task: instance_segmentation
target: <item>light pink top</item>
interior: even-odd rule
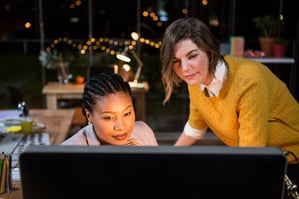
[[[100,141],[97,137],[94,131],[93,126],[94,125],[90,124],[81,129],[75,134],[74,135],[63,142],[62,145],[83,145],[87,146],[96,145],[101,145]],[[130,139],[136,139],[138,143],[139,143],[144,146],[158,146],[158,144],[155,136],[153,131],[152,130],[145,122],[141,121],[136,121],[134,127],[133,131],[131,135]]]

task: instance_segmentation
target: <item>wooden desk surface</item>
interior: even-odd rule
[[[21,187],[21,183],[20,181],[17,181],[13,182],[13,191],[12,191],[8,193],[0,194],[0,199],[23,199],[22,191]]]
[[[70,129],[73,117],[74,117],[75,109],[59,109],[55,110],[45,109],[31,109],[29,113],[29,117],[30,117],[36,122],[40,122],[44,124],[45,124],[46,128],[40,131],[49,132],[50,136],[50,140],[51,144],[55,145],[59,145],[60,144],[65,140]]]
[[[49,132],[50,136],[50,140],[51,144],[55,145],[59,145],[60,144],[64,141],[68,134],[75,111],[74,109],[61,109],[57,110],[41,109],[30,109],[29,115],[34,121],[39,122],[45,124],[46,128],[39,131],[48,132]],[[8,193],[0,194],[0,199],[23,199],[21,187],[21,182],[19,181],[14,181],[13,184],[13,191]]]

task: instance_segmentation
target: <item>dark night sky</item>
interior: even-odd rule
[[[93,0],[92,10],[93,12],[93,37],[110,37],[129,38],[131,32],[136,30],[137,5],[136,0]],[[46,38],[55,38],[63,36],[74,38],[88,38],[89,31],[88,24],[88,0],[82,0],[82,4],[74,9],[70,10],[68,5],[75,0],[45,0],[43,4],[44,28]],[[7,38],[11,39],[18,38],[39,38],[38,0],[0,0],[0,39]],[[184,17],[180,10],[187,5],[189,6],[189,16],[195,16],[208,23],[211,16],[217,16],[220,21],[220,27],[210,27],[216,36],[222,40],[228,38],[232,30],[230,25],[232,13],[231,6],[232,0],[208,0],[208,6],[202,6],[198,0],[164,0],[165,4],[165,9],[168,13],[171,21],[179,17]],[[270,14],[277,15],[279,11],[279,4],[280,0],[254,0],[250,1],[236,0],[235,35],[243,35],[250,38],[255,38],[258,34],[251,21],[254,16]],[[286,19],[286,34],[290,37],[295,37],[297,31],[293,21],[297,21],[298,16],[293,0],[284,0],[283,12]],[[149,18],[141,17],[141,32],[144,37],[160,38],[167,23],[161,27],[157,27],[155,23]],[[141,10],[150,10],[157,11],[158,0],[141,0]],[[32,27],[28,30],[23,28],[24,21],[32,21]],[[69,23],[70,17],[80,17],[79,23]]]

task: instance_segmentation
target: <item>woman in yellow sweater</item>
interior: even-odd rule
[[[194,144],[197,140],[201,139],[209,127],[227,146],[254,147],[260,147],[271,146],[278,147],[292,155],[287,156],[289,164],[294,166],[294,171],[297,175],[295,179],[299,180],[299,165],[298,161],[299,153],[299,104],[289,91],[285,84],[278,78],[265,66],[252,60],[238,57],[224,56],[220,53],[217,39],[212,34],[208,27],[201,21],[195,18],[183,18],[177,20],[170,24],[164,33],[160,55],[162,64],[162,78],[165,88],[166,95],[164,100],[164,104],[170,99],[174,86],[179,86],[182,81],[188,84],[190,103],[189,118],[185,125],[183,132],[175,144],[175,146],[186,146]]]

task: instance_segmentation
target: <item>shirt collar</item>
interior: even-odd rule
[[[215,76],[212,80],[212,81],[209,85],[205,85],[201,84],[200,86],[200,90],[202,91],[206,88],[208,91],[210,97],[212,96],[216,96],[218,97],[220,91],[223,85],[226,78],[227,70],[226,66],[224,61],[219,61],[216,67],[215,73],[214,77]]]

